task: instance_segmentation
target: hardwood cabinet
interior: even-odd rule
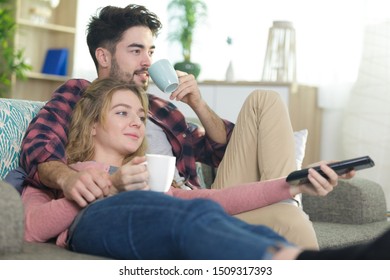
[[[15,48],[24,50],[26,61],[32,65],[32,70],[28,74],[28,80],[15,80],[13,84],[12,93],[12,98],[35,100],[45,100],[49,99],[54,89],[72,76],[76,29],[77,4],[77,0],[62,0],[56,8],[52,9],[48,9],[51,1],[33,0],[16,0],[15,5],[16,13],[17,31],[15,37]],[[64,48],[68,49],[67,76],[41,74],[47,51],[49,48]],[[51,12],[50,16],[47,15]]]
[[[288,108],[294,132],[303,129],[308,129],[308,135],[305,158],[303,164],[303,166],[320,160],[320,149],[322,112],[317,103],[317,88],[315,87],[291,83],[255,82],[235,82],[233,83],[221,81],[206,81],[199,84],[202,96],[212,109],[221,117],[229,120],[235,122],[242,105],[249,94],[256,89],[266,89],[278,92]],[[182,102],[172,101],[187,117],[197,117],[191,108]],[[166,99],[167,95],[161,92],[155,85],[151,84],[149,88],[149,92]]]

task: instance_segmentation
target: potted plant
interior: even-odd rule
[[[201,0],[171,0],[168,5],[168,11],[172,13],[168,21],[176,28],[169,33],[168,37],[171,41],[180,43],[182,48],[183,62],[177,62],[174,66],[175,69],[192,74],[197,78],[201,69],[199,64],[191,61],[191,55],[194,31],[198,23],[207,16],[207,5]]]
[[[15,77],[20,79],[24,79],[26,71],[31,69],[31,66],[25,63],[23,56],[23,50],[15,50],[13,44],[14,37],[15,33],[16,24],[14,12],[10,4],[12,2],[9,0],[0,0],[0,97],[6,97],[10,95],[10,91],[12,83],[12,78],[15,74]]]

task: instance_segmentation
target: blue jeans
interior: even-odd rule
[[[103,199],[88,206],[85,210],[70,234],[68,242],[69,249],[77,252],[117,259],[239,259],[268,259],[272,257],[272,253],[282,246],[291,246],[285,239],[267,227],[248,224],[228,215],[217,203],[204,199],[183,200],[160,193],[149,191],[130,191],[120,193],[114,196]]]

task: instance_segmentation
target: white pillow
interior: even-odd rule
[[[307,128],[302,130],[294,132],[295,143],[296,161],[297,169],[301,169],[303,160],[305,155],[306,144],[307,140],[308,132]],[[289,203],[294,203],[292,204],[298,203],[298,207],[302,207],[302,198],[301,194],[294,196],[294,199],[289,199],[282,202]]]
[[[306,129],[302,129],[304,130],[296,131],[294,133],[295,143],[296,161],[297,169],[301,169],[303,160],[305,155],[306,143],[307,142],[308,130]]]

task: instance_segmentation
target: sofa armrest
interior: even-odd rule
[[[384,193],[382,187],[378,184],[370,180],[356,177],[349,180],[339,180],[338,186],[329,194],[325,197],[316,197],[303,195],[302,200],[303,209],[309,216],[313,222],[326,222],[350,224],[362,224],[386,220],[386,203]]]
[[[0,255],[10,253],[17,253],[21,252],[23,244],[24,232],[24,218],[23,207],[20,195],[16,190],[16,189],[4,181],[0,181],[0,250]]]

